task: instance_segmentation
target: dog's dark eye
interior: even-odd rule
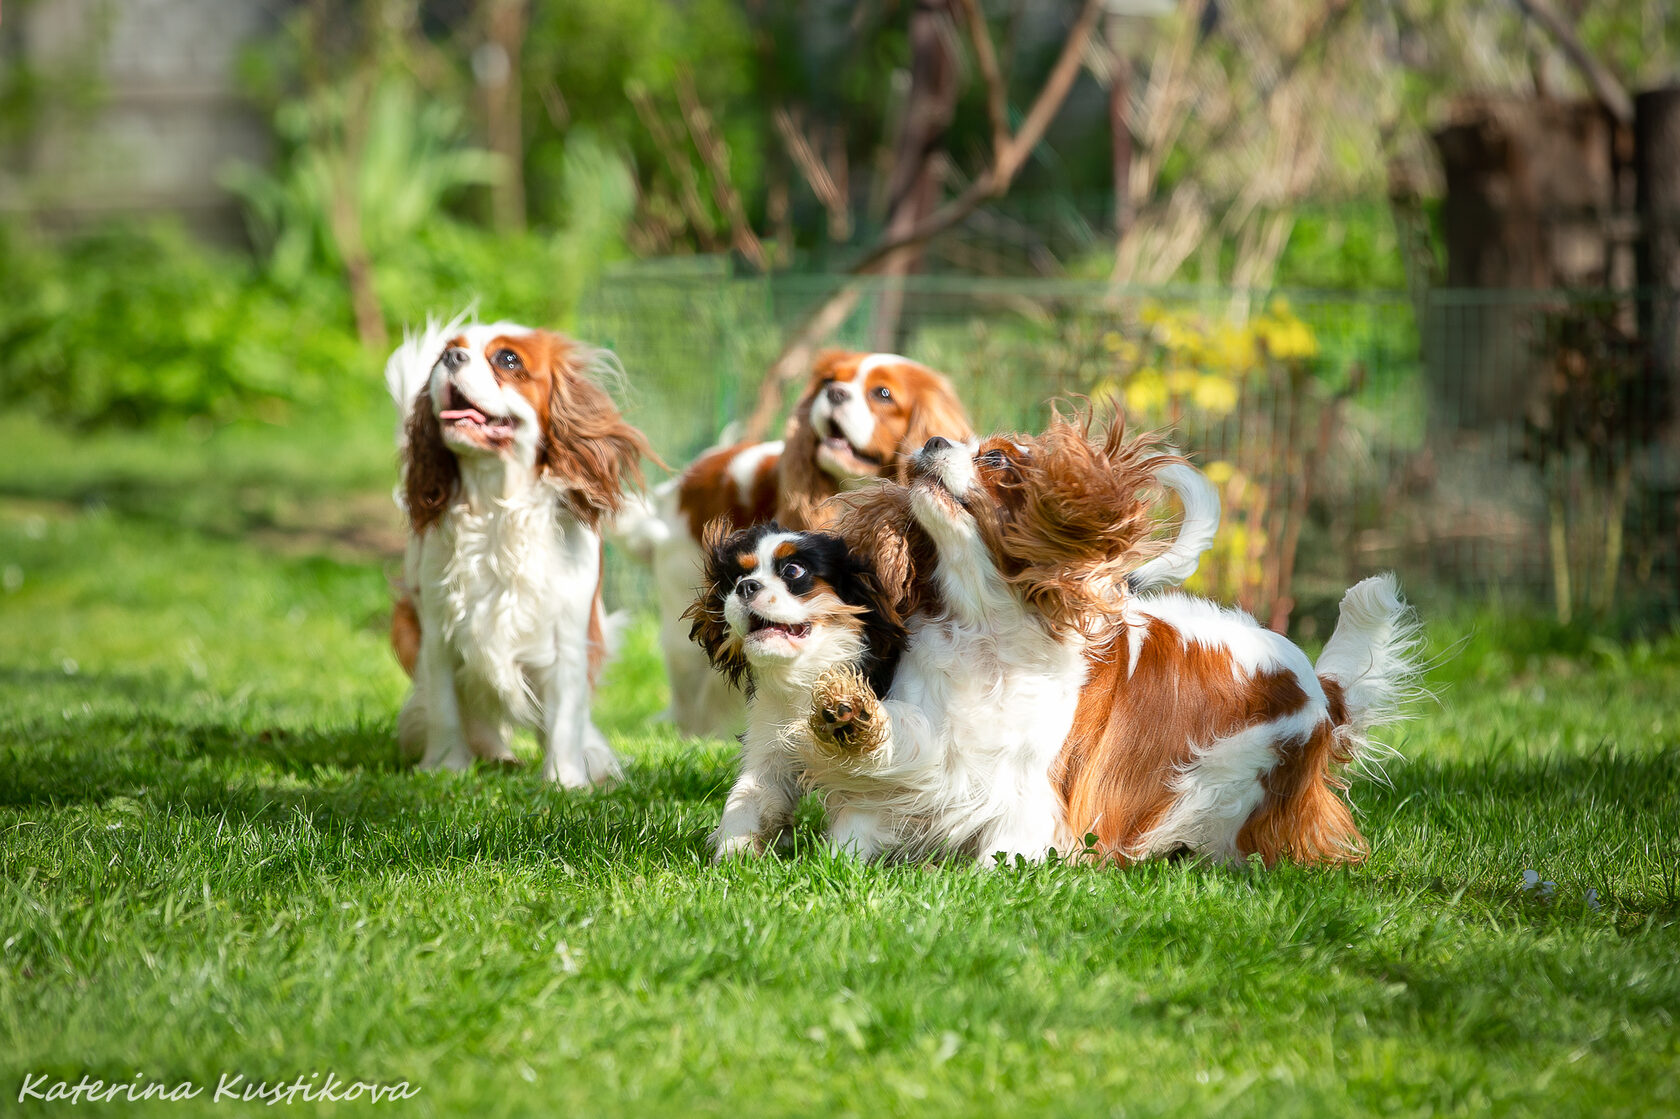
[[[782,577],[786,580],[793,581],[803,578],[807,573],[806,569],[801,565],[796,562],[789,562],[782,567]]]
[[[517,353],[509,349],[504,348],[497,351],[492,358],[493,363],[499,368],[511,372],[517,372],[523,368],[521,360]]]
[[[992,469],[1000,469],[1009,465],[1009,458],[1002,449],[991,449],[979,455],[977,461],[981,466]]]
[[[884,386],[878,386],[872,391],[872,395],[877,399],[884,402],[892,400],[892,394],[889,388]]]

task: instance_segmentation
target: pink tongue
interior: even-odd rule
[[[481,424],[487,423],[486,417],[476,409],[445,410],[439,413],[440,420],[453,421],[465,419],[469,419]]]

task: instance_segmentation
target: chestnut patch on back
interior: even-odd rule
[[[1309,699],[1291,672],[1277,670],[1245,675],[1224,649],[1184,640],[1178,628],[1154,618],[1148,620],[1134,670],[1128,674],[1131,653],[1124,637],[1089,658],[1091,674],[1081,692],[1072,727],[1056,765],[1070,829],[1076,837],[1095,832],[1101,852],[1125,859],[1139,840],[1161,820],[1176,796],[1170,784],[1176,773],[1194,760],[1196,749],[1255,724],[1270,721],[1299,710]]]
[[[678,508],[686,519],[691,537],[699,541],[708,523],[721,518],[733,530],[771,519],[776,513],[776,477],[778,456],[765,455],[759,465],[748,493],[740,493],[728,469],[736,456],[758,445],[751,442],[743,442],[704,454],[684,471],[678,490]]]
[[[1131,673],[1129,642],[1121,638],[1089,658],[1091,674],[1081,692],[1072,727],[1054,772],[1074,837],[1096,834],[1100,852],[1123,862],[1135,855],[1138,842],[1161,821],[1177,796],[1170,783],[1203,749],[1219,738],[1299,712],[1310,700],[1293,673],[1278,669],[1244,675],[1225,649],[1184,640],[1179,629],[1157,618],[1149,620]],[[1346,786],[1333,767],[1351,760],[1333,729],[1347,718],[1339,687],[1321,679],[1330,702],[1329,715],[1304,739],[1278,742],[1279,763],[1261,778],[1265,798],[1241,828],[1237,841],[1240,854],[1259,854],[1268,866],[1284,856],[1311,863],[1355,861],[1364,853],[1365,843],[1338,791]]]

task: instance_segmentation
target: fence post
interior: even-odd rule
[[[1637,206],[1643,227],[1639,257],[1639,284],[1645,293],[1639,330],[1655,363],[1658,381],[1670,404],[1680,399],[1680,84],[1638,94],[1635,103],[1635,171]]]

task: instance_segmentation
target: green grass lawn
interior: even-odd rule
[[[317,1073],[418,1085],[406,1108],[433,1114],[1009,1115],[1674,1114],[1680,1092],[1680,642],[1620,646],[1485,620],[1434,677],[1441,700],[1392,737],[1405,758],[1355,797],[1375,853],[1357,870],[1245,873],[1179,865],[972,870],[858,866],[812,851],[813,810],[795,854],[714,870],[704,854],[732,769],[726,743],[684,740],[648,720],[665,702],[650,625],[634,629],[597,702],[597,718],[630,761],[628,780],[605,794],[566,794],[525,773],[414,774],[397,765],[392,729],[405,684],[384,643],[387,573],[398,543],[387,429],[83,437],[13,418],[0,427],[0,903],[0,1111],[12,1111],[24,1074],[214,1084],[223,1073],[276,1082]],[[1529,867],[1557,885],[1546,900],[1520,890]],[[1436,618],[1431,637],[1443,648],[1467,630]],[[206,1095],[156,1112],[218,1111]]]

